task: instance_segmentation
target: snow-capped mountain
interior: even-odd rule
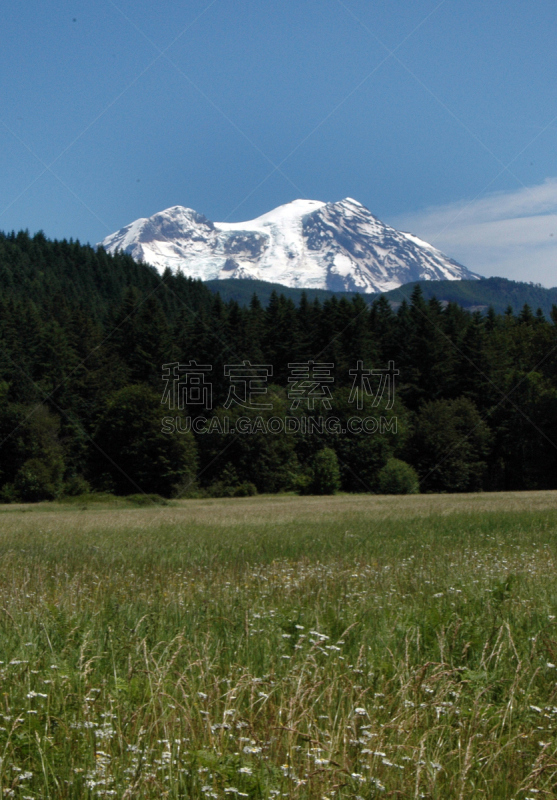
[[[175,206],[147,218],[139,219],[104,239],[101,245],[109,252],[124,251],[135,259],[152,265],[162,272],[167,268],[204,280],[231,278],[258,279],[294,287],[319,288],[337,291],[384,292],[414,280],[467,279],[480,277],[414,235],[401,232],[383,223],[355,200],[348,198],[334,203],[306,200],[295,200],[253,220],[239,223],[214,223],[192,209]]]

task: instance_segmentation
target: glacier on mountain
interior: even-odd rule
[[[214,223],[194,210],[180,206],[171,207],[148,218],[139,219],[107,237],[100,244],[109,252],[123,251],[137,260],[150,264],[162,272],[168,268],[202,280],[232,278],[257,279],[293,287],[319,288],[337,291],[383,292],[415,280],[455,280],[481,277],[412,234],[398,231],[382,222],[356,200],[347,198],[333,203],[299,199],[279,207],[251,221],[234,223]]]

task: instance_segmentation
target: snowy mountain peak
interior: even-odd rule
[[[272,222],[279,219],[287,219],[300,218],[326,205],[324,202],[312,200],[298,199],[277,207],[252,221],[253,222]],[[236,225],[242,226],[250,223],[233,223]]]
[[[347,291],[376,292],[387,291],[414,280],[475,278],[479,277],[414,235],[400,232],[382,222],[355,199],[347,198],[333,203],[299,199],[278,207],[251,221],[234,223],[214,223],[194,210],[180,206],[173,206],[148,218],[141,218],[106,238],[101,244],[109,252],[124,251],[136,259],[151,264],[162,272],[167,268],[204,280],[219,278],[247,278],[264,280],[289,286]]]

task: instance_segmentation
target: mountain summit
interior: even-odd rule
[[[139,219],[104,239],[101,245],[109,252],[124,251],[135,259],[152,265],[162,272],[167,268],[204,280],[231,278],[257,279],[293,287],[320,288],[336,291],[385,292],[412,281],[473,279],[480,277],[416,236],[398,231],[382,222],[356,200],[348,198],[334,203],[300,199],[279,207],[251,221],[236,223],[214,223],[192,209],[174,206],[147,218]]]

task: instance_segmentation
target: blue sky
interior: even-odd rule
[[[4,0],[0,62],[0,230],[43,229],[48,237],[72,237],[93,243],[135,219],[177,204],[191,207],[217,221],[250,219],[299,196],[328,201],[353,196],[384,221],[417,233],[478,272],[557,285],[557,16],[554,2],[517,0],[378,0],[191,0],[181,3],[138,0],[29,0],[25,4]]]

